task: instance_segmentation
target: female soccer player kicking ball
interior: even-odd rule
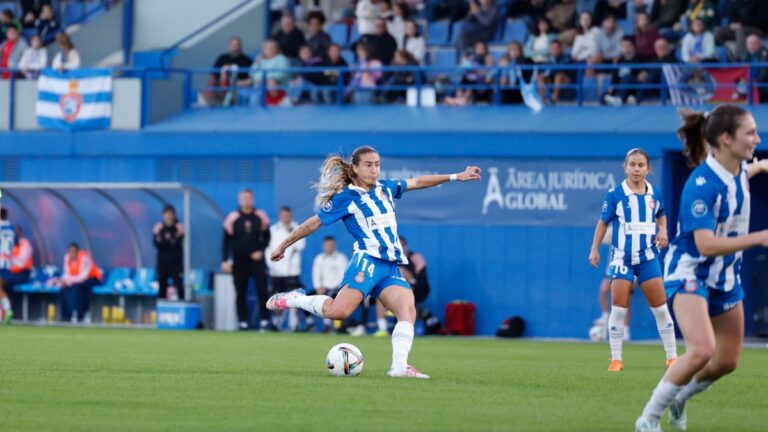
[[[610,222],[613,226],[613,256],[611,264],[611,290],[613,302],[608,322],[609,338],[612,358],[608,370],[614,372],[623,371],[622,352],[625,318],[628,310],[632,286],[636,277],[651,307],[666,354],[666,367],[670,366],[676,359],[676,343],[673,323],[667,304],[658,256],[659,250],[665,248],[668,242],[664,209],[659,192],[645,179],[650,172],[650,158],[644,150],[637,148],[628,151],[623,165],[628,178],[619,186],[607,192],[601,215],[596,227],[589,259],[591,265],[598,267],[600,260],[599,247]]]
[[[321,227],[342,220],[347,230],[355,239],[355,249],[337,295],[334,299],[324,295],[306,296],[301,289],[273,295],[267,302],[267,308],[274,310],[298,307],[322,318],[345,320],[369,294],[381,301],[385,307],[394,313],[398,321],[392,333],[392,365],[387,374],[391,377],[430,378],[406,363],[413,342],[416,314],[414,296],[407,281],[401,275],[398,265],[408,263],[399,241],[393,200],[401,198],[406,191],[429,188],[446,182],[480,180],[480,168],[471,166],[461,173],[448,175],[427,175],[405,180],[380,180],[380,156],[376,150],[366,146],[355,150],[348,162],[338,155],[325,159],[317,187],[318,193],[316,203],[320,209],[318,214],[309,218],[280,244],[271,255],[272,261],[279,261],[288,247],[297,241],[310,235]]]
[[[636,420],[635,431],[660,431],[659,419],[666,408],[670,407],[669,422],[674,429],[683,430],[687,429],[686,403],[691,397],[707,389],[714,381],[735,370],[740,354],[744,333],[743,293],[740,275],[743,249],[768,244],[768,230],[749,234],[750,205],[749,178],[761,172],[768,172],[766,160],[747,165],[760,141],[755,120],[749,112],[737,106],[723,105],[708,113],[681,111],[683,126],[677,131],[684,145],[684,153],[692,166],[696,166],[684,186],[680,206],[679,231],[665,258],[665,286],[686,344],[686,352],[669,369],[655,389],[641,416]]]

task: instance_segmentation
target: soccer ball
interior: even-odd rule
[[[599,325],[594,325],[596,326],[591,327],[589,331],[589,338],[594,342],[600,342],[606,340],[607,336],[607,327]]]
[[[364,363],[363,355],[357,347],[347,343],[342,343],[332,347],[327,354],[326,363],[328,369],[331,375],[336,376],[357,376],[362,372]]]

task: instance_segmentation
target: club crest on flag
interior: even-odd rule
[[[83,100],[82,96],[78,93],[78,82],[75,78],[69,81],[69,92],[61,96],[59,102],[62,112],[63,117],[66,122],[71,123],[76,119],[82,107]]]

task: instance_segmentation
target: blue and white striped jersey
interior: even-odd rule
[[[655,242],[657,230],[656,220],[664,215],[664,209],[660,195],[650,183],[646,182],[646,193],[639,195],[631,190],[625,179],[621,185],[608,191],[604,201],[600,218],[604,223],[613,225],[613,257],[612,262],[627,265],[638,265],[654,259],[660,254]]]
[[[343,221],[347,230],[355,238],[354,251],[362,251],[373,257],[403,264],[407,264],[408,260],[401,247],[397,231],[394,200],[401,198],[407,187],[406,180],[380,180],[371,191],[352,185],[333,196],[329,202],[318,212],[318,216],[324,225],[329,225],[339,220]]]
[[[694,237],[695,230],[712,230],[717,237],[732,237],[746,235],[749,231],[750,207],[750,196],[746,161],[742,166],[741,172],[735,176],[729,172],[710,155],[705,162],[695,169],[686,182],[682,194],[677,236],[672,242],[665,258],[665,281],[693,280],[697,279],[704,282],[710,288],[727,292],[741,286],[742,251],[727,256],[703,257],[696,248]]]
[[[9,270],[11,267],[11,263],[13,247],[16,246],[17,238],[15,228],[9,221],[2,221],[0,224],[0,270]]]

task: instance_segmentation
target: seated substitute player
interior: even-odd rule
[[[636,148],[629,151],[625,157],[624,166],[627,177],[619,186],[608,191],[602,209],[601,215],[596,227],[589,259],[591,265],[598,266],[600,261],[599,244],[604,237],[609,223],[613,223],[613,251],[611,265],[612,310],[609,319],[609,339],[612,359],[608,370],[614,372],[623,371],[622,350],[625,317],[628,309],[631,289],[636,277],[651,307],[666,354],[666,367],[670,366],[676,359],[676,345],[673,322],[667,304],[658,257],[661,249],[667,246],[666,218],[660,193],[645,179],[650,172],[650,158],[644,150]]]
[[[269,299],[267,307],[274,310],[299,307],[320,317],[334,319],[346,319],[367,296],[373,295],[395,314],[398,321],[392,333],[392,366],[386,374],[391,377],[430,378],[406,363],[413,341],[416,310],[413,292],[397,266],[408,261],[399,243],[393,200],[401,198],[406,191],[429,188],[451,181],[471,181],[480,179],[480,168],[471,166],[461,173],[448,175],[429,175],[403,180],[379,180],[381,161],[379,153],[371,147],[365,146],[355,150],[349,160],[336,156],[330,157],[324,162],[320,179],[316,187],[318,191],[317,203],[320,208],[318,214],[308,219],[285,239],[272,254],[271,259],[277,261],[283,258],[285,251],[289,246],[313,233],[321,227],[342,220],[347,230],[355,239],[355,250],[338,294],[334,299],[323,295],[306,296],[302,290],[276,294]]]

